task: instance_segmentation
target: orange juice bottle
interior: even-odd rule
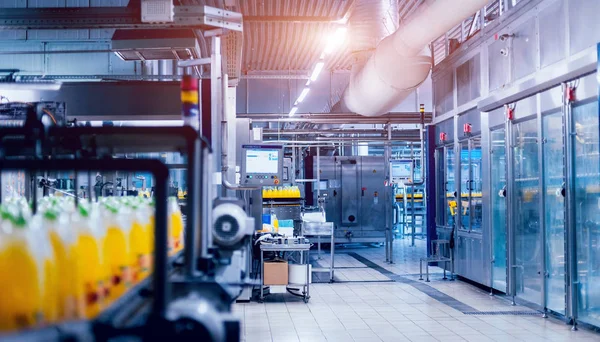
[[[97,220],[92,216],[88,207],[84,205],[80,204],[77,211],[73,216],[73,224],[78,233],[77,241],[75,245],[75,252],[78,261],[76,267],[77,281],[76,292],[76,296],[79,300],[79,309],[82,318],[91,319],[98,315],[102,308],[104,291],[104,277],[101,250],[102,236],[96,224]]]
[[[0,331],[11,331],[35,326],[41,319],[42,310],[41,287],[43,283],[39,259],[35,254],[35,248],[32,244],[32,240],[23,217],[15,219],[5,208],[1,208],[0,228],[0,282],[2,286],[0,293]]]
[[[148,276],[150,272],[150,260],[151,252],[149,224],[148,223],[149,219],[145,210],[134,203],[131,206],[133,212],[131,224],[131,228],[129,234],[130,256],[131,260],[132,278],[133,283],[136,283],[142,280]]]
[[[78,261],[75,248],[76,236],[71,226],[66,212],[58,213],[59,208],[55,206],[54,208],[46,210],[43,215],[42,222],[51,242],[56,264],[58,287],[58,291],[56,299],[58,304],[58,317],[63,320],[68,320],[78,318],[81,314],[78,309],[77,286],[76,274]]]
[[[177,202],[176,198],[170,196],[168,205],[169,221],[169,256],[180,251],[183,249],[183,235],[184,227],[182,215],[180,208]]]
[[[130,254],[128,240],[129,227],[123,223],[122,218],[117,208],[112,204],[106,203],[102,212],[102,220],[105,226],[106,234],[103,242],[102,251],[102,256],[104,268],[108,283],[108,293],[106,293],[106,304],[108,305],[120,297],[131,285],[130,258]]]
[[[52,244],[49,238],[49,234],[48,230],[44,229],[43,219],[42,215],[34,215],[30,222],[30,229],[34,237],[32,243],[39,255],[41,291],[40,290],[41,312],[38,318],[38,325],[45,325],[54,323],[59,320],[59,285],[58,263],[56,259]]]

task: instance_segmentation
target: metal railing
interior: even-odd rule
[[[455,51],[461,44],[475,36],[484,28],[492,23],[505,14],[509,9],[526,0],[492,0],[483,8],[465,20],[431,43],[431,48],[435,65],[440,63]]]

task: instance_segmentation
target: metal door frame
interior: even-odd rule
[[[568,202],[566,193],[568,192],[567,182],[568,176],[568,171],[567,167],[568,161],[568,152],[566,143],[569,138],[566,132],[567,131],[566,110],[564,102],[564,96],[562,96],[562,105],[554,110],[547,111],[544,113],[540,113],[540,134],[541,139],[540,158],[542,186],[542,202],[541,206],[544,218],[541,218],[544,244],[543,271],[544,280],[543,285],[543,306],[544,310],[543,317],[547,317],[548,307],[547,309],[548,279],[549,273],[547,256],[548,248],[546,238],[546,222],[545,218],[546,208],[545,204],[547,195],[545,189],[547,180],[544,172],[543,167],[545,161],[544,146],[546,142],[543,132],[544,124],[544,118],[553,115],[560,114],[562,122],[563,142],[563,177],[565,185],[564,187],[565,191],[564,204],[565,208],[564,227],[565,243],[567,243],[567,238],[569,226],[567,217],[569,214],[567,210],[568,206]],[[568,275],[568,265],[570,258],[568,254],[568,248],[565,248],[565,277],[564,281],[567,285]],[[568,291],[565,287],[565,295],[567,299],[565,303],[565,317],[568,312]]]
[[[466,137],[458,140],[458,152],[455,156],[456,167],[459,171],[459,177],[457,180],[458,187],[456,192],[458,197],[457,208],[458,211],[457,215],[459,219],[456,220],[457,224],[457,234],[459,230],[471,232],[471,222],[470,217],[468,221],[469,223],[467,228],[463,227],[462,222],[462,167],[462,145],[465,141],[467,144],[467,149],[468,155],[467,160],[468,172],[468,176],[467,185],[472,178],[470,165],[471,147],[471,137]],[[467,198],[470,207],[471,195],[468,185],[466,190],[469,190],[469,194]],[[469,209],[469,216],[470,214],[470,208]]]
[[[500,125],[490,128],[489,129],[489,138],[490,156],[489,160],[491,166],[492,156],[491,158],[493,142],[492,137],[492,133],[500,130],[504,131],[505,166],[504,169],[506,185],[505,184],[506,191],[506,195],[504,198],[507,215],[508,213],[508,189],[509,185],[507,176],[508,176],[507,170],[509,161],[507,158],[507,151],[506,147],[507,141],[507,133],[506,122],[504,125]],[[496,194],[490,193],[490,205],[488,213],[490,216],[490,258],[492,266],[490,270],[490,286],[491,290],[490,294],[493,294],[494,286],[494,272],[495,258],[493,238],[494,234],[493,213],[493,209],[491,197]],[[507,295],[509,292],[509,268],[508,245],[508,231],[509,221],[507,217],[504,224],[505,234],[505,245],[507,245],[505,254],[506,262],[505,271],[506,281],[506,285],[504,290]],[[492,173],[494,172],[490,166],[489,170],[490,177],[490,192],[493,187],[491,184],[493,180]]]
[[[510,263],[509,278],[512,301],[512,305],[516,305],[515,299],[516,295],[516,253],[515,239],[516,215],[517,210],[514,207],[515,203],[511,197],[516,196],[514,177],[513,148],[516,147],[513,134],[515,125],[535,120],[538,145],[538,165],[539,171],[541,174],[543,164],[541,158],[542,150],[541,145],[541,117],[539,109],[540,95],[539,93],[535,95],[537,100],[536,113],[512,120],[507,120],[507,135],[510,128],[510,135],[506,141],[508,148],[507,152],[510,151],[510,160],[508,169],[510,173],[507,174],[507,199],[508,197],[507,205],[511,204],[507,208],[509,213],[507,223],[508,232],[510,233],[509,244],[509,259]],[[545,269],[545,255],[544,226],[543,197],[538,202],[540,213],[540,230],[538,238],[544,243],[543,248],[541,266]],[[534,306],[544,310],[545,317],[545,278],[539,270],[539,274],[542,278],[542,285],[540,293],[542,297],[540,303],[542,304],[533,303],[521,298],[520,299],[530,303]],[[543,175],[540,175],[538,190],[542,196],[544,196],[543,191]]]

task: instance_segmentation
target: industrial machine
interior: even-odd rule
[[[386,187],[385,162],[383,157],[368,156],[319,157],[319,170],[315,159],[312,163],[312,173],[309,177],[316,178],[317,173],[320,181],[312,184],[312,193],[315,203],[319,202],[319,197],[323,198],[327,221],[332,221],[336,225],[335,239],[337,243],[351,242],[368,243],[381,243],[385,242],[386,210],[385,206],[392,206],[391,201],[386,195]]]
[[[189,127],[73,127],[55,126],[39,129],[43,125],[38,115],[29,115],[21,127],[0,128],[0,155],[11,158],[0,158],[2,171],[25,170],[26,174],[35,175],[44,172],[55,174],[71,172],[75,175],[66,188],[79,189],[82,184],[90,195],[95,183],[104,182],[102,174],[113,174],[117,171],[127,174],[143,172],[151,177],[155,204],[154,273],[135,285],[107,307],[94,319],[78,321],[61,321],[46,328],[34,328],[27,331],[0,335],[0,339],[9,341],[64,340],[105,340],[127,336],[145,339],[154,338],[192,338],[210,341],[238,341],[240,337],[240,322],[231,313],[231,304],[247,285],[252,285],[243,249],[247,245],[254,230],[254,220],[246,215],[243,202],[233,199],[219,199],[213,203],[208,187],[199,187],[209,182],[209,170],[197,161],[211,158],[210,150],[201,144],[198,133]],[[134,153],[147,150],[164,151],[176,151],[187,155],[187,182],[188,186],[187,207],[199,210],[187,210],[184,238],[186,248],[179,254],[167,256],[167,198],[169,194],[169,170],[162,160],[117,158],[103,151],[118,151],[124,153]],[[41,185],[31,181],[32,190],[24,192],[31,194],[32,212],[36,214],[37,200],[48,193],[35,191]],[[63,191],[60,181],[41,177],[44,181],[41,188]],[[53,159],[28,160],[22,156],[31,156],[31,150],[40,154],[53,155]],[[93,197],[81,198],[74,190],[70,195],[77,201],[96,201]],[[115,177],[112,189],[118,190],[121,182]],[[117,194],[100,191],[98,197]],[[91,171],[100,176],[92,182]],[[89,177],[86,183],[77,175]],[[68,136],[77,139],[61,139]]]

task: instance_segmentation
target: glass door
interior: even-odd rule
[[[563,134],[563,118],[562,111],[556,112],[542,117],[543,151],[544,199],[544,222],[545,226],[546,264],[545,276],[547,277],[546,284],[546,308],[561,314],[565,314],[566,303],[565,278],[566,265],[565,260],[565,172],[565,162]]]
[[[458,202],[458,212],[460,219],[460,224],[459,228],[465,230],[470,230],[470,222],[469,218],[470,214],[470,199],[471,195],[470,184],[470,160],[469,141],[465,140],[460,143],[460,179],[461,177],[460,186],[460,198]]]
[[[542,259],[544,248],[541,242],[540,211],[540,175],[538,155],[538,149],[537,118],[514,124],[512,142],[513,153],[514,205],[514,216],[513,220],[515,236],[515,283],[516,295],[529,302],[541,305],[543,280],[542,275]]]
[[[504,128],[492,131],[490,135],[491,157],[491,194],[492,230],[491,234],[492,238],[492,245],[491,243],[493,264],[492,271],[492,287],[497,290],[507,293],[507,243],[506,245],[507,232],[506,217],[507,217],[506,194],[506,153],[505,142],[506,136]]]
[[[468,182],[468,188],[470,195],[469,212],[470,230],[481,232],[482,214],[482,182],[481,171],[482,167],[481,154],[481,136],[477,136],[470,139],[469,168],[470,174],[470,178]]]
[[[446,185],[444,151],[444,147],[436,148],[436,216],[436,224],[439,226],[445,226],[446,222],[446,218],[445,217],[447,204],[446,193],[445,189]]]
[[[446,201],[446,209],[445,222],[447,227],[453,227],[455,223],[455,217],[457,210],[456,188],[454,168],[455,162],[454,158],[455,154],[452,146],[446,146],[445,149],[446,152],[445,163],[446,168],[445,173],[446,179],[445,183]]]
[[[586,104],[574,106],[572,110],[573,121],[572,126],[576,134],[573,138],[574,168],[575,177],[574,182],[575,195],[574,196],[577,273],[578,284],[576,301],[579,320],[595,325],[600,327],[600,158],[599,121],[598,102],[594,101]]]

